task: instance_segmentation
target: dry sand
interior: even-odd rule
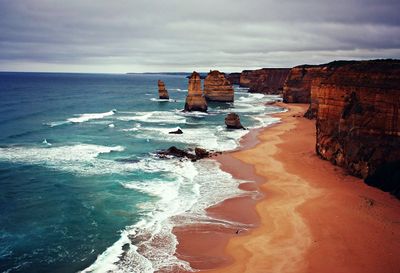
[[[209,214],[222,219],[235,220],[254,227],[236,235],[236,229],[215,224],[195,225],[174,230],[179,242],[177,254],[180,258],[189,261],[193,268],[208,272],[277,272],[282,273],[286,272],[383,273],[400,273],[400,202],[388,194],[364,184],[361,180],[346,174],[342,169],[322,160],[315,155],[315,122],[301,117],[308,105],[283,105],[291,111],[277,115],[282,118],[282,123],[248,135],[245,139],[241,150],[217,158],[222,164],[222,168],[238,178],[256,181],[240,187],[250,192],[257,190],[263,194],[262,200],[255,200],[250,196],[230,199],[208,210]]]

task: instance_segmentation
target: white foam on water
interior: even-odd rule
[[[125,121],[136,121],[148,123],[154,123],[175,124],[179,124],[186,123],[186,118],[182,116],[177,115],[173,112],[161,111],[153,111],[151,112],[137,112],[133,114],[135,115],[123,116],[117,117],[118,120]]]
[[[240,138],[249,132],[245,130],[229,130],[222,126],[218,126],[216,127],[192,128],[182,128],[183,134],[168,134],[172,131],[176,131],[179,127],[170,128],[154,127],[142,127],[139,132],[135,134],[135,137],[146,139],[153,139],[161,141],[178,142],[186,144],[193,147],[200,147],[212,150],[218,150],[218,151],[235,149],[238,145]]]
[[[115,125],[112,123],[107,126],[110,128],[115,128]]]
[[[172,91],[183,92],[188,92],[188,90],[186,89],[182,89],[177,88],[173,89],[168,89]]]
[[[172,231],[174,227],[191,223],[211,222],[216,223],[229,227],[245,229],[251,227],[243,224],[210,218],[205,212],[207,208],[231,197],[250,194],[252,198],[260,198],[259,194],[255,192],[243,192],[238,188],[239,184],[245,182],[235,179],[228,173],[222,171],[219,167],[219,163],[213,160],[201,160],[194,163],[188,160],[170,159],[159,159],[155,157],[146,157],[131,166],[131,170],[152,173],[156,172],[162,174],[162,178],[149,181],[132,181],[121,185],[128,190],[134,190],[153,197],[154,201],[138,204],[138,208],[145,213],[145,217],[137,223],[126,228],[121,234],[121,238],[98,257],[94,264],[82,272],[120,272],[149,273],[167,268],[182,269],[186,271],[192,270],[187,262],[180,260],[174,255],[178,241]],[[236,148],[241,137],[249,131],[243,130],[228,130],[223,126],[211,126],[200,128],[183,128],[183,135],[168,134],[178,128],[163,128],[156,125],[149,127],[136,126],[125,130],[138,131],[135,137],[185,143],[189,147],[201,147],[217,150],[228,150]],[[267,109],[264,104],[268,97],[262,94],[252,94],[244,93],[235,103],[235,109],[220,110],[248,113],[257,122],[254,127],[264,126],[279,120],[263,115]],[[127,122],[132,120],[149,123],[159,123],[165,117],[172,124],[186,123],[186,117],[193,117],[204,118],[209,114],[200,112],[182,112],[176,109],[175,113],[167,112],[143,112],[123,117]],[[130,249],[125,250],[128,244]]]
[[[172,99],[164,99],[154,98],[150,98],[150,101],[163,102],[174,102],[174,100]]]
[[[44,139],[42,142],[42,144],[44,144],[48,146],[49,146],[53,145],[46,140],[48,139]]]
[[[101,113],[89,113],[81,114],[76,117],[67,119],[67,121],[74,123],[79,123],[86,122],[90,120],[97,119],[101,119],[110,116],[114,115],[116,112],[116,110],[114,109],[107,112]]]
[[[194,163],[187,160],[167,159],[146,158],[140,161],[136,168],[150,172],[165,171],[165,180],[137,181],[122,184],[126,189],[138,191],[157,198],[155,202],[138,205],[147,212],[146,216],[138,223],[125,229],[118,241],[99,256],[95,263],[82,272],[94,272],[122,272],[149,273],[165,268],[177,268],[190,271],[190,265],[186,262],[179,259],[174,255],[178,241],[172,231],[175,226],[204,221],[218,221],[225,226],[239,226],[244,229],[250,227],[236,223],[213,219],[206,215],[205,209],[216,204],[227,198],[244,194],[237,186],[244,181],[233,179],[231,175],[220,170],[218,163],[212,160],[205,160]],[[124,251],[122,246],[128,244],[130,250]]]
[[[132,167],[128,164],[124,164],[112,160],[104,159],[97,157],[101,154],[124,151],[124,147],[120,146],[107,146],[88,144],[80,144],[60,146],[34,147],[30,146],[16,146],[4,148],[0,148],[0,160],[18,163],[37,165],[39,165],[82,175],[86,175],[107,174],[124,172],[129,171]]]

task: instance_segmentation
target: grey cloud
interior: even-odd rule
[[[320,0],[253,0],[249,1],[227,0],[180,1],[176,0],[163,1],[147,0],[92,1],[16,0],[0,0],[0,70],[56,69],[63,70],[72,69],[110,72],[167,70],[172,71],[217,67],[223,70],[234,70],[267,66],[291,66],[303,63],[318,63],[340,58],[357,59],[367,58],[400,57],[400,20],[398,15],[400,0],[338,0],[334,1]]]

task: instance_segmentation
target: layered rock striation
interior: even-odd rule
[[[400,61],[392,60],[377,60],[375,61],[345,62],[334,62],[324,66],[325,71],[318,80],[314,81],[312,88],[313,101],[311,107],[316,115],[316,151],[319,156],[337,165],[344,167],[353,175],[362,178],[369,184],[394,194],[400,198],[400,118],[399,114],[400,98]]]
[[[158,85],[159,99],[169,99],[169,95],[166,88],[165,89],[165,85],[163,81],[159,80],[158,81]]]
[[[185,106],[184,110],[187,111],[199,111],[206,112],[207,110],[207,103],[203,94],[201,86],[201,81],[200,74],[196,72],[193,72],[190,77],[189,79],[188,94],[186,98]]]
[[[234,102],[234,91],[232,86],[230,82],[226,79],[225,74],[220,72],[216,70],[212,70],[207,76],[204,81],[204,93],[206,100],[210,101],[229,102]]]
[[[229,113],[225,118],[225,125],[226,125],[228,129],[244,129],[244,128],[241,123],[239,115],[235,113]]]
[[[304,65],[302,66],[298,66],[291,69],[283,88],[283,101],[287,103],[310,103],[311,91],[314,81],[318,80],[324,73],[326,69],[325,65],[316,66]]]
[[[241,73],[239,82],[241,87],[249,87],[249,92],[271,94],[281,94],[283,89],[284,84],[289,73],[291,69],[283,68],[265,68],[257,70],[245,70]]]

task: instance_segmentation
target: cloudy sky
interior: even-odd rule
[[[289,67],[305,63],[314,64],[343,59],[400,58],[400,0],[196,0],[67,0],[0,0],[0,71],[129,72],[182,71],[218,69],[227,72],[264,67]]]

